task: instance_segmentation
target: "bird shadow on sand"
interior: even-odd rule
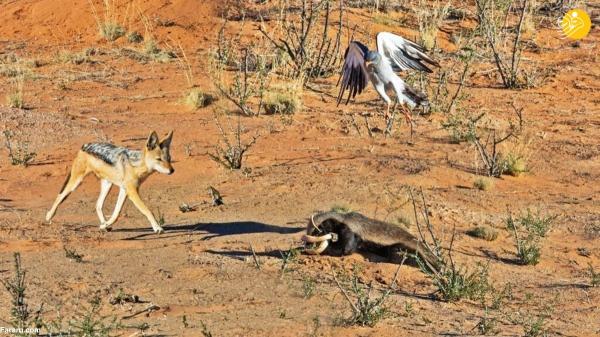
[[[124,240],[151,240],[171,238],[176,236],[195,235],[205,235],[201,240],[209,240],[213,238],[236,235],[264,233],[287,234],[294,234],[305,230],[305,227],[285,227],[258,222],[252,221],[236,221],[232,222],[212,223],[202,223],[175,225],[169,225],[163,226],[165,232],[159,235],[154,233],[151,228],[133,228],[115,229],[114,232],[130,232],[139,234],[122,239]]]

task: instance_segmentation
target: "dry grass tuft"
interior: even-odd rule
[[[188,106],[193,109],[197,109],[205,107],[211,104],[216,101],[216,97],[209,93],[203,91],[197,88],[192,88],[185,96],[183,100],[184,104]]]
[[[482,239],[489,241],[493,241],[497,239],[498,236],[498,232],[494,229],[488,226],[482,225],[484,226],[478,226],[474,228],[467,231],[466,234],[470,236]]]

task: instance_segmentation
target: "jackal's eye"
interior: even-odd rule
[[[162,158],[159,157],[155,159],[160,162],[161,160],[162,162]]]

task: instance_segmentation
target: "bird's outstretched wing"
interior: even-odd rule
[[[401,71],[411,69],[427,72],[431,74],[432,70],[426,65],[428,64],[439,67],[439,63],[424,53],[424,49],[416,43],[389,32],[381,32],[377,34],[377,50],[392,67],[396,71]]]
[[[367,47],[361,43],[353,40],[349,45],[345,52],[344,61],[341,77],[341,85],[337,100],[337,105],[339,105],[346,90],[349,90],[348,96],[345,103],[347,104],[351,98],[353,98],[364,90],[368,83],[369,79],[365,63],[365,58],[368,51]]]

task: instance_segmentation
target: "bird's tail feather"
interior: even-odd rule
[[[426,94],[423,93],[407,85],[405,85],[403,93],[414,105],[415,107],[422,106],[426,107],[429,106],[429,101],[426,95]]]

